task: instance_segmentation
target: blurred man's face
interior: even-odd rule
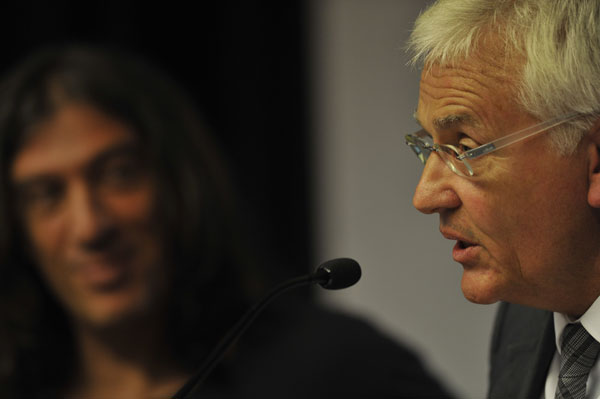
[[[154,179],[141,152],[141,144],[129,127],[88,106],[74,104],[65,106],[49,119],[34,127],[25,142],[16,154],[12,167],[11,174],[22,222],[30,243],[32,255],[49,286],[66,308],[71,317],[80,322],[103,326],[149,311],[164,294],[166,282],[166,266],[163,262],[163,244],[157,231],[155,210],[156,186]]]
[[[599,254],[597,239],[600,235],[595,212],[586,202],[589,167],[583,144],[573,156],[561,156],[549,146],[549,134],[542,134],[470,162],[480,173],[473,177],[462,177],[453,173],[435,153],[427,161],[413,199],[414,206],[423,213],[439,213],[441,233],[448,239],[457,241],[452,253],[454,259],[463,265],[462,290],[467,299],[480,303],[491,303],[502,300],[566,312],[575,305],[577,289],[586,290],[586,281],[593,263]],[[436,67],[422,75],[417,115],[419,121],[437,143],[473,148],[539,122],[521,109],[516,100],[514,77],[518,75],[517,65],[507,65],[503,54],[475,54],[454,67]]]

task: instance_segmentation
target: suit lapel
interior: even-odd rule
[[[553,318],[551,312],[515,305],[504,304],[500,310],[492,347],[490,393],[490,398],[524,398],[539,399],[542,394],[549,366],[555,351]]]
[[[540,397],[543,391],[549,367],[555,351],[553,318],[550,312],[541,324],[540,329],[526,339],[517,343],[509,348],[512,365],[508,367],[516,372],[514,376],[516,382],[514,387],[519,389],[515,392],[515,398],[531,398],[536,399]]]

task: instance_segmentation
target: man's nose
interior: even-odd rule
[[[106,208],[103,204],[98,194],[89,186],[82,184],[72,189],[71,198],[69,204],[71,232],[74,242],[79,245],[88,246],[97,241],[110,229],[110,219]]]
[[[460,177],[450,170],[438,154],[432,153],[425,164],[420,180],[416,188],[413,198],[413,206],[421,212],[426,214],[439,213],[447,209],[457,208],[461,204],[461,200],[451,184],[451,182]]]

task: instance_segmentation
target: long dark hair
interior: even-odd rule
[[[88,104],[132,127],[139,135],[158,177],[161,226],[165,233],[175,275],[171,298],[170,322],[171,344],[182,365],[192,368],[205,349],[214,343],[246,307],[253,286],[260,285],[240,232],[239,220],[235,213],[235,195],[221,158],[190,98],[167,76],[147,63],[124,52],[79,46],[69,47],[62,46],[41,50],[23,62],[0,85],[0,289],[0,395],[25,396],[53,395],[67,383],[71,370],[74,351],[72,338],[64,312],[42,282],[25,250],[26,243],[14,211],[8,174],[12,160],[24,136],[32,126],[55,113],[64,99]]]

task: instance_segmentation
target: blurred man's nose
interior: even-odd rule
[[[89,246],[103,237],[110,228],[110,218],[109,213],[98,194],[90,187],[84,184],[73,187],[70,196],[70,200],[68,204],[70,217],[70,230],[73,241],[76,245]]]
[[[454,189],[450,184],[450,182],[460,177],[450,170],[441,158],[436,154],[432,153],[424,167],[420,180],[416,188],[413,198],[413,206],[421,212],[426,214],[439,213],[447,209],[457,208],[461,203],[460,199]]]

